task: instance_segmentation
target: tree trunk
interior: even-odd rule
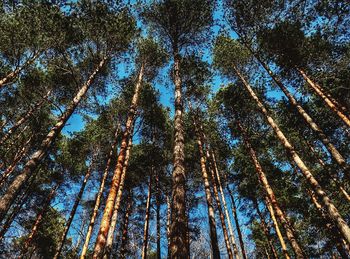
[[[167,194],[166,198],[167,204],[167,235],[167,246],[168,244],[167,251],[167,258],[170,259],[171,255],[170,247],[170,233],[171,217],[171,204],[169,196]]]
[[[81,254],[80,259],[84,259],[86,257],[86,253],[87,253],[90,240],[95,222],[101,202],[102,197],[105,184],[109,171],[113,156],[113,153],[114,155],[118,140],[119,126],[119,124],[118,124],[115,131],[114,138],[108,157],[106,165],[100,185],[99,190],[97,194],[93,211],[88,228],[84,243]]]
[[[286,96],[292,105],[298,112],[303,118],[310,128],[314,131],[335,160],[342,168],[344,170],[348,171],[349,167],[346,162],[344,158],[337,149],[331,142],[330,140],[324,132],[316,123],[297,101],[294,97],[285,86],[277,77],[267,65],[249,48],[251,52],[271,77],[275,83],[276,83]]]
[[[129,217],[131,213],[132,207],[132,196],[131,191],[129,194],[127,206],[124,218],[124,222],[122,232],[122,239],[120,253],[120,258],[122,259],[126,258],[127,245],[128,235],[128,231]]]
[[[24,258],[25,254],[27,253],[28,249],[30,246],[34,236],[36,233],[44,215],[48,209],[55,194],[60,184],[56,184],[51,190],[51,191],[47,197],[44,202],[44,206],[43,207],[38,214],[32,228],[30,233],[25,242],[23,246],[21,254],[19,257],[20,258]]]
[[[149,227],[150,212],[151,198],[152,194],[151,183],[151,175],[149,178],[148,190],[148,194],[146,204],[146,211],[144,225],[143,239],[142,254],[142,259],[146,259],[147,258],[148,246]]]
[[[104,57],[100,62],[94,71],[89,77],[89,79],[85,82],[69,105],[65,112],[59,119],[53,128],[49,132],[46,137],[41,143],[40,147],[37,151],[32,154],[30,158],[25,165],[22,171],[14,180],[8,188],[6,193],[1,197],[0,206],[0,217],[1,219],[8,209],[12,201],[15,197],[17,193],[23,185],[34,172],[44,157],[46,156],[49,149],[61,131],[67,121],[73,113],[80,102],[84,96],[94,80],[96,76],[107,61],[107,57]]]
[[[31,141],[33,137],[33,135],[30,136],[30,137],[23,146],[20,151],[16,154],[14,159],[11,165],[7,167],[5,171],[2,174],[0,178],[0,187],[4,184],[7,179],[12,173],[16,167],[19,162],[23,159],[26,153],[29,148],[29,146],[28,146]]]
[[[271,238],[270,231],[260,210],[258,206],[258,204],[256,200],[253,201],[259,217],[260,219],[260,225],[265,235],[268,242],[269,247],[275,259],[278,259],[278,255],[273,245],[273,242]]]
[[[251,96],[257,104],[260,110],[264,115],[267,121],[273,129],[277,137],[300,169],[302,173],[313,190],[320,200],[323,207],[326,209],[329,216],[335,223],[341,233],[348,244],[350,244],[350,229],[346,222],[318,182],[314,177],[309,169],[305,164],[297,153],[294,147],[285,136],[273,119],[268,113],[266,109],[257,96],[251,87],[237,69],[235,66],[234,69],[239,77],[242,81],[247,90]]]
[[[237,211],[233,195],[231,191],[231,190],[227,184],[226,188],[229,194],[231,199],[232,211],[234,218],[238,235],[240,243],[240,245],[243,257],[246,258],[247,258],[246,251],[245,253],[245,248],[242,234],[239,223],[237,213]],[[213,160],[216,165],[216,163],[215,156],[213,152]]]
[[[211,151],[211,156],[208,158],[211,158],[214,171],[215,171],[215,176],[213,180],[214,181],[216,180],[218,184],[220,193],[221,194],[221,198],[223,205],[229,229],[230,235],[231,245],[232,243],[234,253],[236,258],[239,258],[238,250],[236,244],[235,238],[234,237],[234,233],[228,210],[225,196],[221,182],[219,171],[217,165],[215,156],[212,150]],[[243,249],[242,252],[242,257],[246,259],[245,251]],[[209,146],[207,149],[207,158],[209,154]],[[205,139],[205,134],[204,137]]]
[[[175,95],[175,108],[174,131],[174,158],[172,178],[172,187],[171,210],[170,242],[170,248],[171,258],[187,258],[189,254],[189,244],[187,236],[187,227],[186,204],[186,175],[184,165],[184,140],[183,117],[182,85],[180,73],[180,55],[177,49],[174,49],[174,73]]]
[[[78,194],[76,198],[73,206],[70,213],[69,217],[67,221],[63,232],[58,243],[58,244],[54,257],[54,259],[58,259],[59,257],[65,242],[68,232],[74,217],[79,204],[82,197],[88,180],[92,172],[93,167],[94,163],[94,158],[93,158],[88,169],[87,170]]]
[[[217,234],[216,230],[215,213],[213,205],[213,200],[211,194],[210,185],[208,177],[208,175],[206,167],[206,160],[204,152],[200,134],[198,130],[197,123],[196,125],[194,118],[193,121],[195,128],[197,137],[197,141],[200,157],[200,161],[202,176],[205,192],[208,210],[209,227],[210,233],[211,246],[213,258],[220,258],[220,252],[218,244]]]
[[[282,210],[279,205],[272,189],[260,164],[260,163],[254,149],[252,147],[248,138],[246,131],[238,121],[237,125],[242,134],[245,145],[247,149],[254,164],[258,177],[259,181],[261,184],[267,196],[266,202],[269,207],[270,201],[282,225],[285,230],[287,237],[295,253],[297,258],[306,258],[302,249],[298,242],[296,237],[295,232],[285,214]]]
[[[138,78],[136,84],[129,111],[125,128],[122,139],[116,167],[113,177],[111,187],[107,199],[106,204],[102,218],[100,227],[94,249],[93,258],[102,258],[106,244],[108,234],[110,227],[111,220],[118,191],[122,176],[126,153],[127,148],[129,140],[132,134],[132,127],[134,123],[140,92],[142,85],[142,81],[144,73],[144,64],[142,64],[139,71]]]
[[[109,258],[112,252],[112,248],[113,244],[114,236],[115,229],[117,224],[118,214],[121,202],[123,196],[123,192],[126,175],[129,160],[130,156],[130,151],[132,147],[132,135],[129,140],[129,143],[126,152],[123,170],[121,178],[117,195],[113,210],[113,214],[111,218],[111,220],[110,227],[108,232],[106,245],[105,249],[104,256],[105,259]],[[131,131],[133,132],[133,125]]]
[[[159,170],[157,170],[156,175],[155,182],[156,180],[156,215],[157,241],[157,259],[161,259],[161,231],[160,218],[161,196],[159,182]]]
[[[45,102],[49,96],[51,92],[52,91],[48,91],[48,93],[43,97],[41,101],[38,102],[32,107],[17,121],[14,124],[6,133],[0,140],[0,145],[1,145],[11,137],[14,132],[30,118]]]
[[[34,54],[33,57],[29,58],[22,66],[18,67],[13,71],[6,75],[4,78],[0,79],[0,89],[3,87],[12,80],[16,78],[23,69],[32,63],[40,56],[41,52],[38,52]]]
[[[307,75],[303,69],[297,68],[297,71],[301,74],[304,79],[310,86],[313,90],[327,105],[349,128],[350,126],[350,118],[344,113],[348,113],[348,112],[345,107],[341,105],[332,97],[331,97],[329,93],[327,95],[320,85],[316,83],[309,77]]]

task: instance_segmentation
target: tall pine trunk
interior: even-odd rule
[[[240,226],[239,221],[238,222],[237,210],[232,192],[228,185],[227,184],[226,188],[230,196],[231,200],[232,209],[232,213],[234,217],[235,222],[238,235],[241,249],[243,257],[246,259],[247,259],[247,257],[244,244],[243,238]],[[214,153],[213,154],[213,160],[216,165],[216,161]]]
[[[166,224],[167,230],[167,258],[169,259],[171,258],[170,243],[170,234],[171,218],[171,202],[169,196],[169,195],[166,196],[167,208],[167,226]]]
[[[93,211],[90,221],[85,239],[80,258],[84,259],[88,250],[88,248],[92,233],[95,222],[101,202],[102,197],[105,184],[109,171],[113,156],[113,153],[114,155],[118,140],[119,126],[119,124],[118,124],[115,131],[114,138],[108,157],[102,179],[100,185],[99,190],[97,194]]]
[[[33,225],[30,233],[25,241],[20,255],[19,258],[23,258],[27,252],[36,233],[44,215],[48,209],[55,194],[59,186],[59,184],[56,184],[51,190],[51,191],[44,201],[44,205],[43,207],[38,214],[35,221]]]
[[[217,235],[215,217],[215,213],[213,205],[213,201],[211,193],[207,170],[206,167],[206,159],[205,154],[203,150],[203,145],[198,127],[194,120],[193,119],[197,137],[197,143],[199,151],[200,157],[200,161],[202,176],[205,192],[208,210],[208,214],[209,226],[210,234],[211,246],[213,258],[220,258],[220,252],[218,244],[218,240]]]
[[[131,130],[134,123],[137,108],[144,72],[144,65],[142,64],[139,72],[137,81],[135,87],[134,93],[129,110],[126,124],[122,139],[116,167],[113,177],[111,187],[107,199],[106,204],[102,218],[100,227],[94,249],[93,258],[102,258],[104,250],[106,245],[107,237],[110,227],[111,219],[115,202],[119,187],[123,170],[128,143],[132,133]]]
[[[113,210],[113,214],[111,218],[111,220],[110,227],[108,232],[105,250],[104,255],[104,259],[105,259],[109,258],[112,252],[112,248],[114,239],[114,234],[117,223],[118,215],[123,195],[123,192],[126,175],[129,160],[130,156],[130,151],[132,147],[132,135],[129,140],[128,146],[126,152],[123,170],[121,178],[117,195]],[[131,130],[133,133],[133,128]]]
[[[182,82],[180,72],[180,55],[177,49],[174,49],[174,73],[175,95],[175,108],[174,131],[174,158],[172,178],[172,187],[171,210],[170,242],[170,248],[171,258],[187,258],[189,254],[189,244],[187,236],[187,231],[186,200],[186,175],[184,165],[184,140],[183,111],[182,88]]]
[[[51,129],[43,141],[42,141],[39,149],[31,155],[30,159],[28,160],[20,174],[15,178],[8,188],[5,194],[1,197],[0,204],[0,218],[1,220],[19,191],[21,187],[25,184],[28,179],[35,171],[42,160],[47,154],[48,151],[59,134],[65,125],[67,121],[71,116],[82,99],[86,94],[91,85],[99,72],[107,61],[107,57],[104,57],[100,62],[88,79],[82,86],[67,108],[63,115],[59,119],[57,122]]]
[[[128,229],[129,219],[132,209],[132,195],[131,190],[128,197],[127,206],[125,213],[122,231],[122,238],[120,252],[120,258],[122,259],[126,258],[127,247],[128,239]]]
[[[63,247],[66,240],[67,235],[72,222],[79,204],[83,195],[87,182],[92,172],[94,163],[94,157],[87,170],[78,194],[76,198],[68,219],[65,226],[64,230],[59,240],[57,248],[55,252],[54,259],[58,259],[61,253]]]
[[[257,200],[255,199],[253,202],[258,215],[260,219],[260,225],[263,231],[268,243],[270,249],[275,259],[277,259],[279,258],[277,253],[273,244],[273,242],[271,238],[270,231],[260,210],[258,204]]]
[[[6,84],[10,83],[10,81],[16,78],[22,70],[31,64],[40,56],[41,52],[36,52],[38,53],[34,53],[33,57],[30,58],[26,60],[24,64],[18,67],[13,71],[6,75],[4,78],[0,79],[0,89],[6,85]]]
[[[287,97],[290,103],[298,112],[302,116],[304,120],[307,124],[316,134],[330,153],[336,162],[345,170],[349,170],[348,166],[344,158],[337,149],[331,142],[327,135],[324,132],[316,123],[311,117],[297,101],[284,84],[277,77],[268,66],[267,64],[262,61],[258,55],[257,55],[249,48],[251,52],[275,82]]]
[[[302,173],[313,190],[318,197],[322,205],[327,212],[329,216],[336,225],[346,241],[350,245],[350,229],[346,222],[340,214],[336,207],[315,178],[314,177],[309,169],[299,156],[294,147],[285,136],[268,112],[255,93],[251,87],[237,69],[235,66],[234,69],[239,77],[242,81],[245,87],[258,106],[267,121],[274,131],[277,137],[286,150],[300,169]]]
[[[156,222],[157,240],[157,259],[161,259],[161,225],[160,218],[161,200],[161,195],[159,183],[159,170],[156,170],[156,175],[155,179],[156,185]]]
[[[146,259],[147,257],[148,248],[149,230],[150,212],[151,205],[152,187],[151,176],[150,174],[148,188],[148,192],[146,204],[146,210],[144,224],[143,240],[142,251],[142,259]]]
[[[349,128],[350,126],[350,119],[348,115],[349,114],[345,107],[339,104],[330,94],[325,92],[320,85],[313,81],[306,73],[303,69],[297,68],[297,71],[301,74],[305,81],[309,84],[312,89],[327,105]]]

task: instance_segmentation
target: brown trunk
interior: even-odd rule
[[[32,228],[30,233],[25,242],[23,246],[21,254],[19,257],[20,258],[24,258],[25,254],[27,253],[28,249],[30,246],[34,236],[36,233],[44,215],[48,209],[55,194],[59,186],[59,184],[56,184],[51,190],[51,191],[47,197],[44,202],[44,205],[40,212],[38,214]]]
[[[139,73],[133,96],[129,110],[129,112],[125,128],[123,135],[119,153],[116,168],[113,177],[112,182],[101,221],[101,223],[94,249],[93,258],[102,258],[106,244],[108,234],[110,227],[111,219],[113,212],[116,199],[123,172],[123,170],[128,143],[132,133],[131,130],[134,123],[138,101],[140,93],[144,71],[144,66],[142,63]]]
[[[117,224],[118,214],[121,202],[123,196],[123,192],[126,175],[129,160],[130,156],[130,151],[132,147],[132,135],[129,140],[129,143],[126,152],[124,165],[122,174],[116,199],[113,210],[113,214],[111,218],[111,220],[110,227],[108,232],[105,250],[104,254],[104,258],[106,259],[110,257],[112,250],[115,229]],[[133,133],[133,126],[131,130]]]
[[[236,258],[239,258],[238,250],[236,244],[234,236],[234,233],[227,206],[226,200],[222,186],[219,171],[217,165],[215,156],[212,150],[210,151],[211,155],[210,157],[209,150],[209,146],[207,149],[207,157],[211,158],[212,160],[212,165],[215,172],[215,176],[213,180],[213,181],[217,181],[219,187],[220,195],[221,193],[221,198],[223,205],[229,229],[230,235],[230,240],[233,247],[234,254]],[[245,259],[246,257],[244,251],[242,251],[242,255]],[[204,139],[206,139],[205,136],[204,134]]]
[[[32,107],[16,122],[14,124],[6,133],[0,140],[0,145],[1,145],[14,134],[16,130],[28,120],[45,102],[49,96],[51,92],[50,90],[43,98],[42,100],[38,102]]]
[[[14,159],[11,165],[7,167],[5,171],[2,174],[0,178],[0,187],[4,184],[7,179],[12,173],[16,167],[19,162],[23,159],[29,147],[30,146],[28,146],[31,141],[33,137],[33,135],[32,135],[23,146],[20,151],[16,154]]]
[[[119,124],[118,124],[115,131],[114,138],[108,157],[106,165],[100,185],[99,190],[97,194],[93,211],[88,228],[84,243],[81,254],[80,259],[84,259],[86,256],[86,252],[87,254],[89,244],[93,229],[100,205],[103,192],[105,184],[109,171],[113,156],[113,153],[114,155],[118,140],[119,126]]]
[[[232,211],[234,218],[238,235],[241,249],[243,258],[247,259],[247,257],[244,244],[243,238],[239,223],[237,213],[237,211],[233,195],[231,191],[231,190],[227,184],[226,188],[229,194],[231,199]],[[213,159],[214,163],[216,163],[215,156],[213,152]]]
[[[58,243],[58,246],[55,253],[54,258],[54,259],[58,259],[59,257],[65,242],[68,232],[74,217],[79,204],[82,197],[88,180],[92,172],[93,167],[94,163],[94,158],[93,158],[88,169],[87,170],[78,194],[76,198],[73,206],[70,213],[69,217],[67,221],[63,232]]]
[[[347,112],[345,107],[339,104],[335,99],[330,96],[330,94],[326,94],[324,90],[320,85],[316,83],[309,77],[307,75],[304,70],[297,68],[297,71],[301,74],[304,79],[310,86],[313,90],[327,105],[349,128],[350,126],[350,118],[344,113]]]
[[[149,227],[150,212],[151,198],[152,194],[151,190],[151,175],[149,178],[148,190],[148,194],[146,204],[146,211],[144,225],[143,241],[142,252],[142,259],[146,259],[147,258],[148,246]]]
[[[263,231],[268,243],[270,249],[275,259],[278,259],[278,255],[273,245],[273,242],[271,238],[270,231],[260,210],[258,204],[257,200],[255,198],[254,203],[255,207],[257,212],[260,219],[260,225]]]
[[[120,253],[120,258],[122,258],[122,259],[126,258],[127,245],[128,235],[128,231],[129,217],[131,213],[132,207],[132,195],[130,192],[128,199],[128,201],[126,211],[125,213],[123,226],[122,233],[122,237]]]
[[[206,158],[203,149],[203,145],[201,139],[200,133],[199,133],[197,125],[194,119],[193,121],[195,128],[197,137],[197,141],[200,157],[200,161],[202,176],[205,192],[208,210],[208,214],[209,226],[210,234],[211,246],[213,258],[220,258],[220,252],[218,244],[217,234],[216,230],[215,213],[213,205],[213,203],[208,176],[207,170],[206,167]]]
[[[275,196],[273,191],[259,162],[256,154],[250,143],[249,139],[245,130],[238,121],[237,125],[242,134],[244,142],[246,147],[249,152],[250,156],[253,161],[258,177],[259,181],[267,194],[266,205],[269,206],[270,201],[276,214],[282,225],[285,230],[287,237],[295,253],[297,258],[306,258],[301,247],[298,242],[296,238],[295,232],[285,214],[280,207]]]
[[[340,214],[339,212],[318,182],[314,177],[309,169],[302,160],[295,150],[295,149],[283,133],[270,115],[253,90],[235,66],[234,69],[239,77],[242,81],[247,90],[251,96],[257,104],[260,110],[264,115],[266,119],[269,124],[274,130],[277,137],[286,150],[300,169],[302,173],[313,190],[318,197],[329,216],[335,223],[341,233],[348,244],[350,244],[350,229],[346,222]]]
[[[161,234],[160,215],[161,197],[159,182],[159,170],[157,170],[156,175],[155,182],[156,180],[156,219],[157,237],[157,259],[161,259]]]
[[[344,158],[337,149],[331,142],[330,140],[324,132],[316,123],[311,117],[297,101],[292,94],[288,91],[287,87],[283,84],[266,64],[251,50],[251,52],[260,63],[283,92],[286,96],[292,105],[298,112],[309,126],[317,135],[324,145],[328,150],[334,159],[344,170],[348,171],[349,169]]]
[[[170,242],[170,248],[171,258],[187,258],[189,254],[189,245],[187,235],[186,197],[186,175],[184,165],[184,140],[183,117],[182,85],[180,73],[180,56],[176,48],[174,51],[174,73],[175,95],[175,108],[174,131],[174,158],[172,178],[172,187],[171,210]]]
[[[29,58],[22,66],[18,67],[13,71],[6,75],[4,78],[0,79],[0,89],[3,87],[12,80],[16,78],[23,69],[32,63],[40,56],[41,52],[37,52],[37,53],[32,56],[34,57]]]
[[[166,225],[167,229],[167,243],[168,247],[167,252],[168,252],[167,254],[167,258],[169,259],[171,257],[170,246],[170,233],[171,217],[171,204],[169,196],[167,194],[166,198],[167,204],[167,227]]]
[[[32,154],[30,158],[25,165],[21,173],[16,177],[8,188],[6,193],[1,197],[0,206],[0,219],[5,214],[14,198],[15,198],[17,193],[20,189],[34,172],[40,163],[42,159],[46,156],[49,149],[61,131],[67,121],[73,113],[80,102],[84,96],[94,80],[96,76],[107,61],[107,57],[104,57],[100,62],[94,71],[80,89],[64,113],[59,119],[55,125],[49,132],[46,137],[41,143],[40,147],[37,151]]]

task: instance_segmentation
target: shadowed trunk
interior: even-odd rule
[[[159,170],[156,170],[156,175],[155,179],[156,183],[156,215],[157,241],[157,259],[161,259],[161,224],[160,220],[161,194],[159,183]]]
[[[120,252],[120,258],[122,259],[126,258],[128,235],[128,231],[129,217],[131,213],[132,209],[132,195],[131,190],[128,197],[127,209],[126,207],[126,209],[122,231],[122,238]]]
[[[142,250],[142,259],[146,259],[147,257],[148,247],[149,229],[150,211],[150,210],[152,191],[151,186],[152,188],[151,176],[149,177],[148,192],[146,204],[146,211],[144,225],[143,243]],[[152,174],[153,176],[153,171]]]
[[[11,203],[22,186],[26,183],[28,179],[35,171],[42,160],[47,154],[48,151],[55,140],[65,125],[67,121],[71,116],[82,99],[90,87],[97,75],[105,64],[107,60],[107,57],[104,57],[100,62],[88,79],[82,86],[67,108],[63,115],[59,119],[57,122],[51,129],[43,141],[42,141],[39,149],[31,155],[30,159],[28,160],[20,174],[15,178],[8,188],[6,193],[1,197],[0,204],[0,218],[1,220],[8,209]]]

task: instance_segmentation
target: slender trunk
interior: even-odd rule
[[[233,195],[231,191],[231,190],[227,184],[226,188],[229,194],[231,199],[232,211],[234,218],[238,235],[241,249],[243,257],[246,258],[247,258],[246,251],[245,253],[245,248],[242,233],[240,227],[239,221],[238,220],[237,211]],[[215,156],[213,153],[213,159],[214,163],[216,163]]]
[[[124,222],[122,232],[122,237],[120,253],[120,258],[122,259],[126,258],[127,245],[128,237],[128,231],[129,217],[131,213],[132,207],[132,195],[133,194],[129,193],[128,202],[124,218]]]
[[[124,165],[122,174],[116,199],[113,210],[113,214],[111,218],[111,220],[110,227],[108,232],[104,256],[105,259],[109,258],[112,252],[112,248],[113,244],[114,236],[115,229],[117,224],[118,214],[121,202],[123,196],[123,192],[126,175],[129,160],[130,156],[130,151],[132,147],[132,135],[129,140],[129,143],[126,152]],[[133,128],[131,130],[133,133]]]
[[[119,128],[119,124],[118,124],[115,131],[114,138],[108,157],[106,165],[100,185],[99,190],[97,194],[93,211],[88,228],[84,243],[81,254],[80,259],[84,259],[88,250],[88,248],[92,233],[95,222],[101,202],[102,197],[105,184],[109,171],[113,156],[114,153],[117,145],[118,139]]]
[[[348,171],[349,168],[344,158],[337,149],[331,142],[330,140],[324,132],[316,123],[311,117],[297,101],[287,88],[277,77],[268,66],[267,64],[263,62],[257,54],[256,54],[249,48],[255,57],[283,92],[286,96],[292,105],[298,112],[303,118],[308,125],[317,135],[324,145],[328,150],[334,159],[342,168],[344,170]]]
[[[41,52],[37,52],[21,66],[16,68],[16,69],[5,76],[4,78],[0,79],[0,89],[3,87],[12,80],[16,78],[23,69],[32,63],[40,56]]]
[[[7,190],[7,192],[1,197],[0,206],[0,217],[1,219],[8,209],[12,201],[16,196],[17,193],[20,189],[34,172],[44,157],[46,156],[49,149],[61,131],[67,121],[73,113],[80,102],[84,96],[94,80],[96,76],[107,61],[107,57],[104,57],[100,62],[94,71],[89,78],[83,85],[69,105],[64,113],[59,119],[55,125],[49,132],[46,137],[42,142],[38,150],[32,154],[30,158],[25,165],[21,173],[16,177]]]
[[[186,175],[184,165],[184,140],[183,117],[182,85],[180,73],[180,55],[177,49],[174,49],[174,73],[175,95],[175,108],[174,131],[174,158],[172,178],[172,188],[171,209],[170,244],[170,248],[171,258],[187,258],[189,254],[189,244],[187,236],[186,196]]]
[[[256,200],[254,200],[254,204],[257,212],[260,219],[260,225],[265,235],[270,249],[275,259],[278,259],[278,255],[273,245],[273,242],[271,238],[270,231],[260,210],[258,206],[258,204]]]
[[[0,145],[1,145],[14,134],[16,130],[28,120],[45,102],[49,96],[51,92],[50,90],[43,98],[32,107],[17,121],[14,124],[6,133],[0,140]]]
[[[125,128],[122,139],[116,167],[112,180],[112,182],[101,221],[101,223],[97,238],[94,249],[93,258],[102,258],[106,244],[108,234],[110,227],[111,220],[117,195],[123,172],[123,170],[128,143],[132,133],[132,126],[134,123],[142,82],[143,77],[144,73],[144,64],[142,64],[139,73],[137,81],[129,110],[128,116]]]
[[[350,126],[350,119],[345,113],[347,112],[345,107],[341,105],[332,97],[331,97],[329,93],[327,95],[320,85],[316,83],[309,77],[308,76],[303,69],[297,68],[297,71],[301,74],[304,79],[310,86],[313,90],[327,105],[349,128]]]
[[[33,137],[33,134],[26,142],[18,153],[16,154],[14,159],[11,165],[10,164],[2,174],[0,178],[0,187],[4,184],[7,179],[12,173],[16,167],[19,162],[23,159],[29,147],[30,146],[28,146],[31,141]]]
[[[23,246],[21,254],[19,257],[20,258],[24,258],[25,254],[27,253],[28,249],[30,246],[34,236],[36,233],[44,215],[48,209],[55,194],[59,186],[59,184],[56,184],[51,190],[51,191],[47,197],[44,202],[44,206],[43,207],[38,214],[32,228],[30,233],[25,242]]]
[[[167,204],[167,247],[167,258],[169,259],[171,257],[170,244],[170,233],[171,217],[171,204],[169,196],[167,194],[166,198]]]
[[[157,241],[157,259],[161,259],[161,231],[160,218],[161,196],[159,182],[159,170],[157,170],[155,179],[156,183],[156,215]]]
[[[205,192],[208,210],[208,215],[209,225],[210,235],[212,254],[214,258],[220,258],[220,252],[218,244],[217,234],[216,230],[215,213],[213,205],[213,200],[211,194],[210,185],[208,177],[208,175],[206,167],[206,158],[203,149],[203,145],[201,139],[200,133],[199,133],[197,125],[194,119],[193,121],[195,128],[197,137],[197,141],[200,157],[200,161],[202,176]]]
[[[58,244],[54,257],[54,259],[58,259],[59,257],[65,242],[68,232],[74,217],[79,204],[82,197],[88,180],[92,172],[93,167],[94,163],[93,159],[90,164],[89,168],[87,170],[78,194],[76,198],[73,206],[70,213],[69,217],[67,221],[63,232],[58,243]]]
[[[229,229],[230,235],[231,245],[232,243],[234,253],[236,258],[239,258],[238,250],[236,244],[235,238],[234,237],[234,233],[228,210],[225,196],[221,182],[219,171],[217,165],[215,156],[213,151],[211,149],[211,154],[212,164],[215,171],[215,176],[213,180],[214,182],[216,178],[216,180],[218,184],[220,193],[221,194],[221,198],[223,205],[227,221]],[[246,259],[245,251],[243,249],[242,252],[242,257]],[[208,146],[208,150],[209,152],[209,148]]]
[[[152,194],[151,190],[151,175],[149,178],[148,190],[148,194],[146,204],[146,210],[143,236],[142,256],[142,259],[146,259],[147,258],[148,246],[149,226],[150,212],[151,198]]]
[[[329,172],[328,172],[330,177],[332,181],[336,184],[337,188],[339,188],[340,191],[348,202],[350,202],[350,196],[346,190],[342,183],[341,183]],[[311,144],[307,141],[306,140],[306,144],[311,151],[315,158],[316,158],[318,162],[324,169],[328,171],[326,163],[324,162]]]
[[[234,69],[239,77],[242,81],[247,90],[251,96],[256,102],[260,110],[264,115],[267,121],[273,129],[277,137],[300,169],[302,173],[313,190],[320,200],[323,207],[326,209],[329,216],[335,223],[339,230],[342,234],[345,240],[350,244],[350,229],[346,222],[318,182],[314,177],[309,169],[296,152],[294,147],[285,136],[268,112],[255,93],[251,87],[237,69],[235,66]]]

